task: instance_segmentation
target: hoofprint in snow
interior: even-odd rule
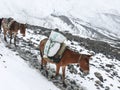
[[[40,89],[45,90],[60,90],[43,76],[40,74],[38,70],[31,68],[29,66],[18,54],[17,52],[14,52],[5,47],[5,45],[2,41],[0,36],[0,90],[42,90]]]

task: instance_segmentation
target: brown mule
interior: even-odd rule
[[[9,31],[9,23],[14,19],[12,18],[3,18],[1,24],[1,25],[3,29],[4,36],[4,40],[7,42],[6,36],[8,31]]]
[[[11,45],[12,35],[13,33],[14,35],[14,44],[16,47],[16,37],[19,29],[20,31],[20,33],[24,35],[22,36],[25,36],[26,26],[26,24],[22,24],[17,22],[18,21],[12,20],[9,22],[4,21],[4,18],[2,24],[4,35],[4,40],[7,42],[6,36],[7,32],[9,33],[10,37],[10,43]]]
[[[19,29],[20,31],[20,33],[24,36],[25,36],[26,26],[26,24],[22,24],[15,21],[13,21],[10,25],[9,29],[10,39],[10,43],[11,45],[12,35],[13,33],[14,35],[14,44],[16,47],[16,37]]]
[[[44,53],[42,52],[44,52],[44,48],[46,43],[48,39],[43,39],[40,43],[39,50],[40,48],[41,59],[42,57],[41,64],[42,66],[47,64],[47,62],[54,63],[56,66],[56,77],[59,73],[59,70],[61,66],[62,68],[62,79],[64,83],[65,75],[65,69],[67,65],[72,64],[76,64],[74,63],[79,64],[80,68],[83,73],[88,74],[89,72],[89,60],[92,55],[80,54],[71,50],[68,48],[66,48],[61,59],[58,63],[56,63],[51,60],[47,58],[43,58]]]

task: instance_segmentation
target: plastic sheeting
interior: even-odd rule
[[[45,56],[48,57],[46,56],[50,57],[54,56],[58,51],[60,48],[61,43],[62,43],[66,40],[67,40],[65,36],[60,33],[53,31],[52,31],[47,42],[46,43],[44,51],[44,58]]]

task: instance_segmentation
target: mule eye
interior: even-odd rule
[[[89,60],[92,60],[92,57],[90,57]]]

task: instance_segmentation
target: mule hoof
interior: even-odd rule
[[[18,47],[16,46],[18,45],[14,44],[15,47]]]
[[[8,43],[6,39],[5,41],[7,43]]]
[[[67,86],[65,82],[63,80],[63,87],[65,87],[66,89]]]
[[[46,76],[48,79],[48,71],[46,69]]]
[[[40,67],[40,70],[43,70],[43,67]]]
[[[55,79],[55,76],[53,75],[52,74],[51,79]]]
[[[16,46],[15,42],[14,45]]]
[[[40,69],[43,70],[43,66],[42,64]]]

